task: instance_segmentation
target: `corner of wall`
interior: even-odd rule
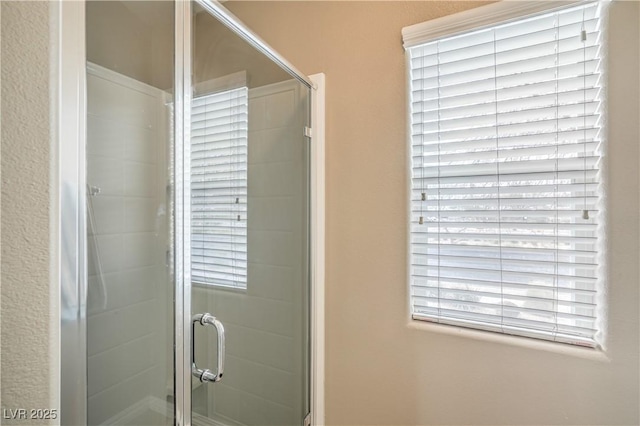
[[[49,231],[49,313],[50,317],[49,326],[49,407],[60,412],[60,377],[61,373],[60,356],[60,293],[59,248],[60,234],[59,229],[60,217],[59,194],[60,183],[59,174],[59,141],[58,134],[59,112],[59,54],[60,39],[59,34],[61,21],[60,16],[61,6],[60,2],[50,2],[49,15],[49,105],[50,147],[49,170]],[[51,424],[60,424],[59,415],[57,421],[53,420]]]

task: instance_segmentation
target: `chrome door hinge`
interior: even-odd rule
[[[303,421],[303,426],[311,426],[311,413],[309,412],[305,417]]]
[[[312,128],[304,126],[304,136],[310,138],[312,137]]]

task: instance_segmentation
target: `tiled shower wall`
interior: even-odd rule
[[[150,396],[165,401],[170,389],[172,319],[171,290],[165,266],[167,244],[166,191],[167,178],[165,109],[161,91],[102,69],[108,78],[90,73],[88,77],[89,104],[87,161],[89,185],[100,187],[100,193],[90,198],[95,218],[95,234],[91,229],[88,243],[90,304],[88,322],[89,424],[100,424]],[[308,353],[303,348],[307,323],[305,283],[307,275],[306,257],[307,167],[305,140],[302,135],[304,114],[297,83],[284,82],[250,90],[249,111],[248,228],[248,282],[246,291],[238,292],[208,287],[194,287],[193,313],[207,311],[221,319],[227,330],[226,368],[223,382],[195,387],[194,404],[204,394],[204,409],[197,412],[228,424],[299,424],[303,415],[305,357]],[[196,338],[198,363],[213,369],[216,333],[198,327]],[[95,263],[95,238],[98,246],[107,294],[105,306]]]
[[[87,329],[88,343],[88,402],[89,424],[99,424],[117,415],[151,395],[164,400],[172,373],[165,358],[170,352],[170,336],[166,331],[172,328],[167,295],[170,290],[165,264],[167,244],[166,191],[166,125],[161,91],[100,67],[88,72],[87,165],[87,184],[100,189],[99,194],[88,196],[87,204],[93,208],[94,227],[88,219],[89,296]],[[98,253],[104,280],[99,279],[96,253]],[[102,285],[107,289],[105,300]]]

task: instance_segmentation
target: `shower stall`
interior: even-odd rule
[[[315,423],[311,413],[319,398],[313,372],[317,370],[314,310],[317,269],[317,187],[321,177],[315,165],[318,139],[312,135],[318,76],[307,78],[245,26],[223,4],[210,0],[183,1],[113,1],[64,2],[84,33],[79,56],[84,56],[83,69],[78,72],[78,144],[61,152],[63,214],[62,231],[62,321],[61,424],[184,425],[299,425]]]

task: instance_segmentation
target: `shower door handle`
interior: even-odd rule
[[[197,314],[192,317],[192,332],[191,346],[192,368],[192,374],[202,382],[217,382],[221,380],[224,369],[225,347],[225,333],[223,324],[212,315],[208,313]],[[195,360],[195,345],[194,341],[195,335],[195,328],[196,322],[204,326],[212,326],[216,329],[217,337],[217,367],[215,373],[208,369],[202,369],[197,366]]]

